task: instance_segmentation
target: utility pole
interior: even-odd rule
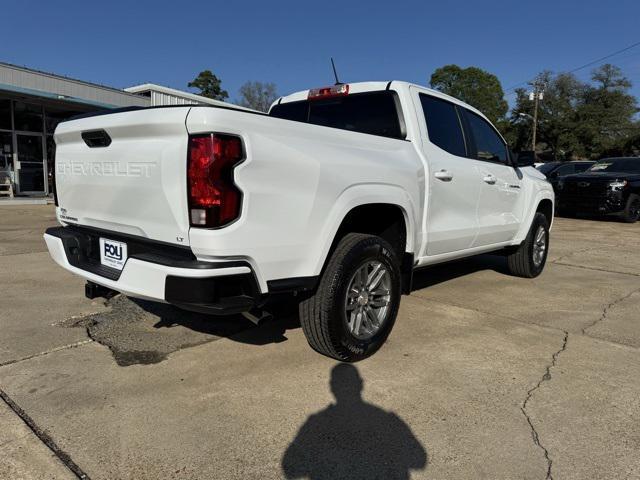
[[[530,93],[529,98],[534,101],[534,109],[532,131],[532,150],[535,157],[536,141],[538,117],[538,111],[539,101],[543,99],[543,83],[537,78],[531,85],[534,87],[533,92]]]

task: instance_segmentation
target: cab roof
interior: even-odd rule
[[[451,102],[464,107],[486,118],[485,115],[474,107],[456,98],[433,89],[417,84],[396,80],[389,81],[377,81],[348,83],[349,89],[349,94],[389,90],[398,91],[403,90],[407,90],[412,87],[425,91],[431,95]],[[284,96],[275,101],[273,105],[307,100],[311,89],[307,89]]]

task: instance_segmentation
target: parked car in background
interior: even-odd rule
[[[589,169],[595,162],[593,161],[572,161],[570,162],[548,162],[536,167],[538,171],[544,174],[552,185],[555,191],[557,188],[557,184],[559,179],[572,174],[581,173]]]
[[[583,173],[566,176],[558,179],[556,189],[558,214],[614,214],[620,216],[624,221],[632,223],[640,219],[640,157],[631,157],[629,158],[610,158],[601,160],[591,166],[589,170]]]

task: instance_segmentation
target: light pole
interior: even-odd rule
[[[543,98],[543,90],[544,84],[538,79],[531,84],[534,88],[532,92],[531,91],[529,95],[529,99],[534,101],[533,127],[532,128],[532,150],[535,156],[536,145],[537,125],[538,109],[539,103]]]

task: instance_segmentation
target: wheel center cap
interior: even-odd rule
[[[363,306],[367,304],[369,299],[368,293],[364,292],[362,292],[358,297],[357,301],[359,305]]]

